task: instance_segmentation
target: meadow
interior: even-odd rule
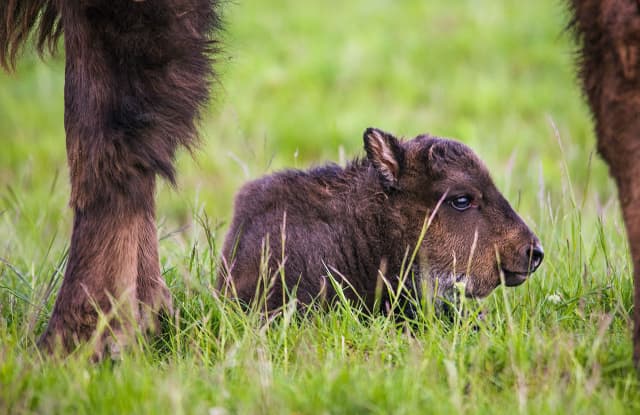
[[[44,62],[27,50],[14,75],[0,74],[0,413],[105,413],[242,414],[585,413],[640,413],[640,383],[631,362],[632,272],[614,186],[596,152],[591,120],[574,75],[574,45],[565,27],[569,17],[561,1],[475,0],[433,1],[354,0],[350,1],[245,0],[223,4],[226,23],[213,99],[201,122],[202,144],[197,154],[179,153],[177,190],[164,183],[158,188],[158,217],[162,270],[174,297],[176,312],[159,337],[139,339],[120,361],[91,364],[85,349],[60,362],[41,356],[34,343],[47,321],[62,276],[72,221],[63,129],[64,54]],[[483,311],[484,319],[460,312],[453,320],[442,319],[427,310],[411,324],[398,324],[392,317],[364,315],[345,304],[302,318],[288,310],[279,318],[266,320],[258,313],[246,313],[214,293],[218,253],[232,210],[233,194],[245,181],[284,168],[305,168],[329,161],[342,162],[362,154],[362,131],[372,125],[409,138],[424,132],[464,141],[484,159],[499,189],[541,239],[547,257],[528,283],[516,288],[500,288],[479,303],[465,302],[460,307]]]

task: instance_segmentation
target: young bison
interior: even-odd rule
[[[219,280],[221,291],[248,303],[267,288],[266,307],[272,311],[286,301],[283,288],[305,305],[320,297],[332,299],[337,293],[326,277],[330,275],[340,283],[348,299],[362,301],[369,310],[373,308],[382,275],[394,290],[407,273],[402,273],[428,219],[429,225],[417,253],[417,260],[413,267],[415,277],[443,294],[452,289],[456,281],[466,283],[466,296],[484,297],[500,284],[502,273],[507,286],[521,285],[543,260],[543,251],[537,238],[512,208],[495,186],[481,160],[466,146],[458,142],[422,135],[408,141],[400,141],[388,133],[370,128],[364,132],[365,159],[352,161],[346,168],[330,165],[308,171],[287,171],[264,177],[243,186],[235,201],[235,214],[223,248],[223,266]]]

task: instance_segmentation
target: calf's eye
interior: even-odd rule
[[[464,195],[463,196],[459,196],[452,198],[449,202],[451,206],[455,209],[459,211],[463,211],[471,207],[471,197]]]

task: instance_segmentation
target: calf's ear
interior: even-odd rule
[[[383,185],[387,188],[398,188],[398,183],[401,170],[404,159],[404,152],[402,147],[397,138],[390,134],[375,128],[367,128],[364,133],[364,145],[368,158],[379,173]]]

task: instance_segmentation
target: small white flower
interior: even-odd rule
[[[559,294],[555,293],[553,294],[551,294],[546,297],[546,301],[547,301],[554,304],[558,304],[562,302],[563,300],[561,296]]]
[[[211,407],[213,408],[209,408],[209,415],[227,415],[228,413],[226,409],[221,407]]]

